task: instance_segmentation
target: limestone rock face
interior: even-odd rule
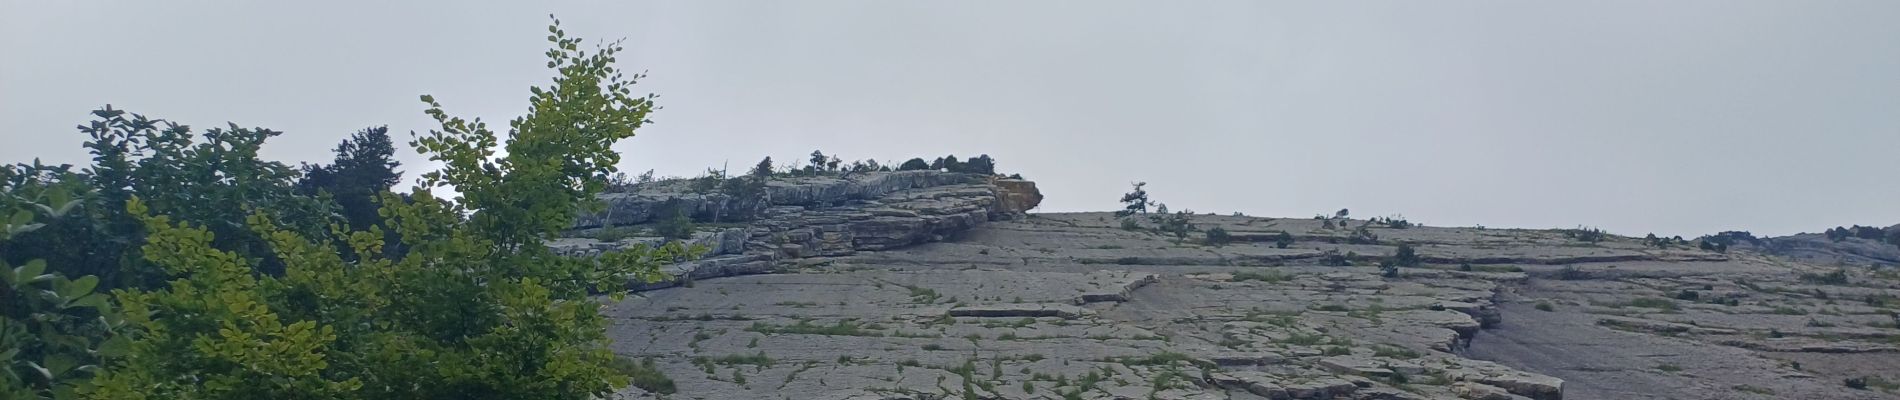
[[[695,193],[687,181],[666,181],[637,185],[632,192],[602,194],[597,197],[606,205],[600,213],[584,214],[576,218],[575,228],[593,228],[642,224],[671,216],[664,213],[681,212],[696,221],[715,222],[743,222],[760,218],[765,211],[775,206],[795,206],[819,208],[841,205],[854,201],[876,200],[894,192],[912,189],[953,185],[982,184],[982,179],[976,175],[935,171],[898,171],[859,173],[842,177],[836,176],[777,178],[767,183],[764,191],[750,197],[737,197],[723,193]]]
[[[1021,215],[1038,206],[1043,198],[1034,182],[1017,179],[998,179],[991,182],[996,188],[1000,199],[999,210],[1006,215]]]
[[[651,360],[680,387],[678,395],[656,395],[630,387],[615,398],[1094,399],[1188,399],[1525,400],[1653,398],[1696,399],[1882,399],[1892,393],[1844,387],[1842,378],[1900,375],[1896,346],[1900,280],[1889,271],[1793,262],[1733,249],[1726,254],[1683,246],[1658,247],[1627,236],[1587,243],[1550,230],[1410,226],[1399,228],[1353,220],[1190,215],[1201,230],[1219,227],[1242,239],[1216,247],[1140,229],[1128,229],[1111,213],[1017,213],[1034,203],[1003,183],[915,173],[907,178],[864,176],[786,180],[772,196],[802,200],[770,203],[741,220],[704,221],[692,240],[716,255],[667,268],[676,281],[632,286],[645,292],[604,308],[615,354]],[[1375,266],[1402,243],[1413,245],[1425,263],[1390,274]],[[568,238],[555,244],[578,254],[658,241],[638,237],[610,242]],[[1848,283],[1826,283],[1811,276],[1847,268]],[[1352,227],[1367,226],[1379,242],[1354,241]],[[1295,239],[1285,249],[1274,243],[1282,231]]]
[[[576,237],[608,229],[629,229],[681,213],[699,224],[720,224],[726,228],[698,231],[686,242],[708,249],[705,259],[669,267],[669,273],[681,279],[672,283],[633,283],[636,288],[664,287],[687,280],[768,272],[773,268],[800,258],[845,256],[861,251],[884,250],[947,239],[989,221],[1017,218],[1042,200],[1032,182],[1011,179],[987,180],[977,175],[934,171],[897,171],[847,174],[843,176],[776,178],[753,197],[736,197],[721,193],[694,193],[687,182],[672,181],[641,184],[633,192],[600,194],[605,207],[601,212],[580,216],[574,225]],[[581,237],[558,239],[549,245],[564,254],[585,255],[640,245],[657,246],[667,241],[663,237],[635,237],[608,242]]]

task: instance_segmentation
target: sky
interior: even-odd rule
[[[364,127],[386,125],[400,142],[433,128],[418,95],[433,94],[451,114],[501,123],[525,112],[529,86],[547,84],[545,29],[554,13],[572,37],[626,41],[619,67],[650,74],[635,89],[660,95],[653,123],[619,145],[625,171],[689,176],[708,167],[801,159],[815,149],[844,158],[900,162],[911,157],[992,155],[1000,168],[1035,180],[1046,197],[1041,212],[1113,210],[1131,182],[1146,181],[1152,198],[1178,210],[1303,218],[1348,207],[1358,217],[1398,215],[1427,225],[1541,228],[1597,227],[1624,235],[1695,236],[1729,229],[1777,236],[1844,225],[1900,222],[1900,2],[1741,0],[1538,2],[1506,1],[1271,2],[1267,1],[1131,2],[1122,1],[504,2],[403,1],[259,2],[214,1],[127,2],[0,0],[0,162],[86,163],[79,126],[102,105],[205,128],[234,124],[285,131],[265,147],[265,157],[293,163],[327,161],[335,142]],[[427,160],[407,150],[399,152],[410,177],[431,167]]]

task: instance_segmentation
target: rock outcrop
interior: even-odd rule
[[[687,182],[671,181],[643,185],[632,192],[601,194],[604,211],[579,217],[575,225],[577,237],[591,232],[640,226],[677,212],[699,223],[729,227],[697,231],[687,242],[707,249],[704,259],[670,266],[666,272],[678,279],[659,283],[633,282],[635,290],[666,287],[697,279],[768,272],[798,258],[847,256],[860,251],[875,251],[943,240],[988,221],[1018,218],[1042,200],[1033,182],[1011,179],[988,179],[976,175],[935,171],[863,172],[846,176],[800,177],[769,181],[764,190],[748,198],[719,193],[692,193]],[[550,245],[566,254],[584,255],[641,245],[654,246],[667,241],[660,237],[636,236],[611,242],[582,237],[559,239]]]
[[[1190,215],[1200,229],[1220,228],[1245,239],[1214,247],[1124,224],[1110,213],[1025,213],[1041,200],[1030,182],[965,178],[937,172],[778,181],[762,206],[714,205],[719,199],[636,192],[620,211],[693,203],[704,229],[690,238],[714,256],[669,268],[680,280],[635,286],[648,291],[606,308],[616,354],[649,359],[679,386],[679,396],[657,396],[628,388],[622,398],[1097,399],[1476,399],[1649,398],[1716,399],[1794,398],[1877,399],[1892,393],[1846,388],[1842,378],[1900,376],[1893,357],[1900,339],[1900,278],[1885,270],[1790,262],[1743,249],[1724,253],[1613,236],[1584,242],[1561,231],[1373,225],[1370,221]],[[564,239],[556,246],[580,255],[658,241],[636,237],[618,240]],[[1383,272],[1378,266],[1403,243],[1415,248],[1422,265]],[[1355,238],[1356,226],[1366,226],[1378,239]]]

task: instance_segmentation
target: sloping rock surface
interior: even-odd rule
[[[1802,277],[1833,270],[1744,252],[1716,253],[1681,246],[1656,248],[1626,237],[1583,243],[1558,231],[1427,227],[1392,228],[1359,220],[1284,219],[1202,215],[1191,218],[1201,230],[1218,226],[1238,237],[1295,237],[1287,247],[1262,239],[1211,247],[1151,232],[1145,219],[1132,231],[1109,213],[1022,214],[1002,185],[977,179],[907,187],[864,198],[828,188],[839,200],[767,206],[751,219],[703,231],[694,240],[717,250],[713,257],[673,267],[681,281],[636,286],[645,291],[607,308],[614,351],[629,358],[650,358],[680,389],[665,397],[629,387],[618,398],[723,399],[1665,399],[1893,399],[1892,389],[1849,389],[1841,381],[1852,377],[1900,377],[1900,358],[1894,357],[1900,277],[1874,270],[1852,269],[1846,284],[1808,282]],[[1402,242],[1414,246],[1425,264],[1388,275],[1375,266]],[[572,239],[575,251],[601,251],[640,242],[640,238],[607,243]],[[1373,244],[1349,239],[1360,225],[1378,235]]]

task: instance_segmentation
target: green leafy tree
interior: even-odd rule
[[[221,246],[221,236],[212,228],[162,213],[144,196],[129,196],[125,211],[147,232],[139,254],[171,279],[162,289],[117,291],[134,339],[128,352],[83,392],[88,398],[299,399],[599,399],[628,382],[612,368],[600,305],[589,295],[601,292],[618,293],[628,279],[661,280],[660,265],[693,257],[697,251],[672,244],[657,248],[638,247],[587,258],[564,257],[543,244],[571,224],[575,211],[600,208],[596,199],[620,158],[610,147],[648,122],[653,97],[631,95],[631,86],[640,75],[623,76],[613,64],[621,47],[616,43],[586,52],[555,23],[550,27],[548,63],[558,74],[552,86],[531,88],[529,113],[511,121],[505,139],[480,122],[450,116],[433,97],[422,97],[439,126],[410,143],[443,168],[426,174],[406,201],[391,193],[380,196],[383,225],[346,233],[340,225],[325,236],[305,235],[257,208],[242,220],[244,232],[264,243],[268,258],[284,265],[282,274],[253,274],[257,259]],[[410,252],[398,259],[383,256],[385,225]],[[453,186],[460,194],[455,200],[436,197],[435,190]],[[332,239],[345,241],[351,257],[338,253]]]
[[[144,197],[152,210],[217,232],[217,245],[253,258],[267,259],[256,266],[265,273],[281,273],[281,265],[271,258],[263,240],[244,228],[243,216],[255,211],[268,214],[289,228],[310,236],[326,235],[337,211],[333,202],[296,193],[294,187],[299,171],[282,163],[259,160],[257,153],[265,140],[280,133],[266,129],[231,126],[194,133],[189,127],[108,107],[94,111],[95,120],[78,128],[89,137],[85,145],[93,156],[91,165],[78,173],[65,166],[21,165],[9,168],[7,181],[20,187],[56,185],[69,188],[74,197],[82,200],[73,212],[45,220],[45,227],[0,245],[9,263],[41,258],[70,276],[97,275],[103,288],[154,287],[163,284],[164,271],[139,256],[145,229],[124,209],[127,199]]]
[[[906,161],[899,166],[898,170],[902,171],[919,170],[926,170],[931,169],[930,163],[920,158],[913,158]]]
[[[774,169],[772,159],[768,156],[763,159],[750,171],[750,175],[761,180],[768,179],[772,176]]]
[[[950,172],[961,172],[986,175],[995,175],[995,160],[986,154],[982,154],[977,157],[972,158],[962,164],[960,170],[953,170]]]
[[[1133,182],[1131,192],[1125,193],[1119,201],[1124,204],[1124,209],[1116,212],[1117,218],[1126,217],[1137,214],[1147,214],[1149,206],[1153,204],[1144,188],[1146,184],[1145,182]]]
[[[827,171],[826,165],[829,159],[821,150],[814,150],[810,155],[809,161],[811,165],[807,167],[807,172],[815,174],[816,173]]]
[[[375,127],[362,130],[341,142],[334,150],[335,158],[331,165],[302,165],[303,175],[296,183],[298,193],[307,196],[316,196],[320,193],[329,193],[341,209],[341,213],[351,229],[361,231],[381,222],[377,200],[401,180],[401,173],[395,169],[401,164],[393,159],[395,150],[386,127]]]
[[[1390,260],[1391,263],[1399,267],[1418,267],[1422,262],[1421,258],[1417,255],[1415,248],[1408,243],[1399,244]]]
[[[100,364],[111,357],[123,354],[129,342],[116,333],[122,322],[112,310],[107,295],[95,291],[101,281],[97,276],[86,275],[71,279],[48,266],[45,259],[33,259],[17,265],[0,260],[0,399],[68,399],[100,372]],[[47,227],[46,220],[61,218],[74,211],[85,200],[75,196],[72,186],[20,185],[12,168],[6,168],[0,184],[0,243],[6,243],[24,235]]]

